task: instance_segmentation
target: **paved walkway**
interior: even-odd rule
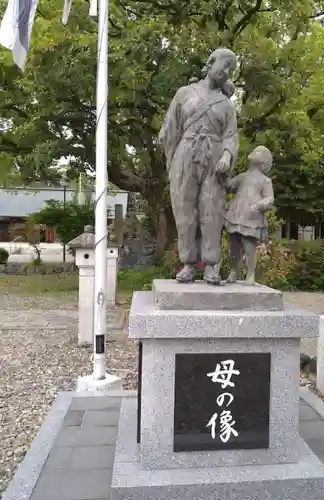
[[[74,394],[70,405],[64,419],[61,427],[31,495],[23,499],[35,500],[109,500],[116,439],[120,405],[121,398],[109,396],[83,397]],[[314,409],[301,398],[300,407],[300,434],[324,464],[324,419]],[[14,500],[14,494],[10,496],[5,494],[2,500]],[[29,477],[33,476],[26,469],[24,473]]]
[[[44,329],[53,330],[57,329],[62,330],[62,329],[71,330],[77,329],[78,325],[78,310],[49,310],[45,311],[41,309],[31,309],[33,310],[11,311],[1,311],[0,330],[8,329],[15,330],[20,329],[27,330]],[[121,310],[109,309],[107,313],[107,328],[115,330],[122,330],[125,324],[127,317],[127,311]]]

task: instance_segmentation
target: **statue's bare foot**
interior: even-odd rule
[[[206,283],[214,285],[220,285],[221,283],[221,278],[219,274],[215,269],[214,266],[208,265],[206,265],[205,268],[204,276],[203,278]]]
[[[251,286],[255,285],[255,276],[253,275],[247,275],[245,282],[248,285],[253,285]]]
[[[191,265],[185,265],[183,269],[176,275],[176,281],[180,283],[185,283],[194,282],[195,280],[195,270],[193,266]]]
[[[234,270],[232,270],[229,275],[227,279],[227,282],[230,283],[236,283],[237,281],[237,272]]]

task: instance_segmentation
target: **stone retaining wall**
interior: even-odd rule
[[[39,265],[35,265],[30,263],[10,263],[6,265],[0,266],[0,272],[7,274],[16,275],[39,274],[58,274],[60,273],[76,271],[77,269],[74,263],[67,262],[65,263],[44,263]]]

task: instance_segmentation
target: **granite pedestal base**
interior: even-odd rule
[[[263,285],[258,284],[254,286],[248,285],[244,282],[239,282],[231,284],[225,283],[217,287],[210,286],[202,281],[198,281],[194,283],[178,283],[174,280],[166,279],[160,279],[153,282],[153,288],[154,304],[157,309],[162,310],[216,310],[221,311],[230,310],[253,311],[251,310],[268,311],[278,311],[284,309],[283,297],[282,292]]]
[[[155,310],[152,292],[138,292],[134,294],[130,319],[130,338],[137,338],[141,340],[143,350],[141,400],[141,466],[146,470],[230,466],[267,465],[298,462],[298,452],[296,445],[298,434],[299,345],[301,333],[307,336],[316,336],[318,331],[318,316],[286,306],[282,311],[237,311]],[[174,427],[176,355],[218,355],[226,352],[226,358],[231,354],[240,355],[268,353],[271,357],[270,377],[271,381],[269,400],[269,446],[265,445],[242,449],[233,449],[206,452],[206,448],[201,448],[199,452],[174,450]],[[254,392],[252,387],[250,402],[242,403],[252,409],[259,404],[258,398],[252,401]],[[208,415],[202,418],[206,427]],[[255,377],[260,379],[260,372],[256,371]],[[242,378],[247,370],[245,369],[240,372]],[[235,419],[242,411],[237,410]],[[183,387],[189,383],[184,380]],[[200,390],[195,386],[195,392]],[[217,398],[216,392],[213,401]]]
[[[299,351],[300,336],[318,336],[318,316],[302,311],[283,303],[281,293],[264,287],[250,287],[239,284],[223,287],[209,287],[202,283],[182,286],[173,282],[158,280],[153,283],[153,292],[138,292],[134,294],[129,321],[129,338],[140,340],[139,401],[127,399],[122,402],[112,483],[112,500],[318,500],[323,497],[324,479],[324,466],[299,437],[298,426]]]
[[[137,403],[135,398],[125,398],[122,402],[112,483],[111,500],[267,500],[318,500],[323,497],[324,479],[324,466],[303,441],[298,437],[299,460],[293,464],[259,465],[232,467],[199,468],[159,470],[143,470],[140,463],[140,453],[139,446],[136,442],[136,421]]]

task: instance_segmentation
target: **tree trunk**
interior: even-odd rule
[[[158,260],[162,259],[165,251],[169,246],[176,238],[176,231],[174,219],[173,214],[168,213],[167,209],[162,210],[157,218],[156,229],[156,255]]]
[[[163,191],[153,190],[145,197],[148,204],[149,214],[152,218],[155,233],[156,243],[156,253],[157,261],[161,261],[165,251],[174,241],[177,236],[175,222],[171,205],[169,200],[164,200]]]

